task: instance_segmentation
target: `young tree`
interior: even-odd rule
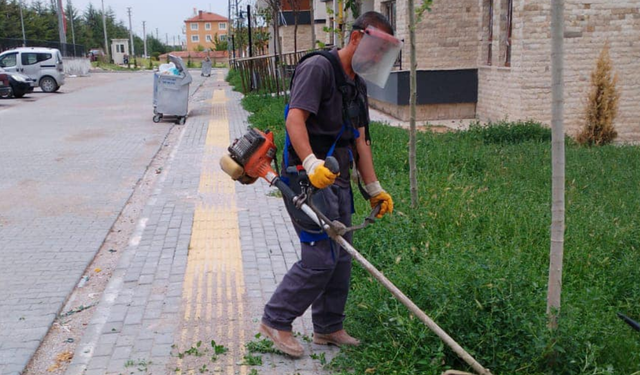
[[[294,18],[294,52],[298,52],[297,43],[297,37],[298,27],[300,8],[300,0],[288,0],[290,3],[292,11]],[[312,25],[313,27],[313,23],[312,21]]]
[[[561,303],[562,275],[563,266],[565,202],[564,198],[565,190],[565,159],[563,113],[564,108],[563,93],[563,56],[564,10],[564,0],[551,0],[551,8],[552,18],[551,23],[552,51],[551,59],[552,73],[552,213],[549,274],[547,304],[548,327],[553,331],[557,330]]]
[[[409,154],[410,190],[412,208],[417,208],[419,204],[417,178],[416,145],[417,130],[416,127],[416,110],[417,88],[417,66],[415,38],[415,33],[416,23],[422,19],[423,14],[431,9],[432,0],[423,0],[419,8],[414,10],[414,0],[409,0],[408,7],[409,30],[410,36],[410,131]]]

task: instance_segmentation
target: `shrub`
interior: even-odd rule
[[[516,144],[529,141],[542,142],[547,142],[551,140],[551,130],[534,121],[518,122],[509,122],[503,121],[496,123],[490,123],[485,126],[478,124],[471,125],[468,134],[481,140],[486,144]]]
[[[618,76],[612,74],[612,63],[610,58],[608,45],[605,45],[601,52],[595,69],[591,75],[591,88],[589,92],[584,117],[585,123],[582,131],[578,134],[577,139],[578,143],[585,145],[602,145],[610,143],[618,136],[613,123],[618,111],[618,102],[620,95],[616,87]]]

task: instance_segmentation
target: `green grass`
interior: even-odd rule
[[[395,213],[356,235],[354,244],[361,252],[484,366],[496,374],[640,374],[640,335],[616,317],[618,311],[640,319],[640,193],[640,148],[632,146],[585,148],[566,141],[566,216],[565,261],[560,328],[553,338],[546,327],[546,302],[549,248],[551,172],[549,131],[533,123],[498,123],[486,129],[473,128],[469,131],[442,134],[418,133],[419,209],[410,208],[407,131],[378,124],[372,124],[373,150],[377,173],[384,188],[395,198]],[[336,373],[413,374],[439,374],[449,368],[470,369],[358,265],[354,266],[345,328],[364,341],[360,347],[345,350],[330,364]],[[283,126],[281,98],[246,96],[242,103],[252,114],[249,120],[253,126],[274,131],[281,152]],[[369,211],[368,203],[357,197],[357,223]]]

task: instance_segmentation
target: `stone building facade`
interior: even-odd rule
[[[419,121],[469,118],[483,121],[514,120],[535,120],[549,125],[551,118],[551,2],[519,0],[450,0],[433,2],[432,11],[425,13],[416,30],[416,43],[418,78],[417,115]],[[608,43],[614,69],[620,79],[618,85],[621,94],[618,117],[615,122],[620,141],[640,142],[640,22],[640,0],[565,0],[565,128],[568,134],[575,135],[581,127],[591,75],[602,48]],[[405,41],[401,57],[385,88],[369,87],[371,105],[400,119],[409,120],[409,40],[407,6],[404,0],[361,0],[361,11],[376,10],[388,16],[395,28],[397,36]],[[323,27],[332,27],[338,10],[334,1],[311,0],[314,4],[314,18],[317,40],[328,45],[339,44],[333,33],[324,32]],[[310,32],[311,21],[308,14],[298,29],[298,51],[311,48]],[[279,27],[283,52],[293,52],[293,22],[285,22]],[[283,17],[289,21],[292,15],[283,6]],[[347,20],[345,26],[347,30],[351,21]]]
[[[477,100],[473,103],[465,102],[442,104],[420,104],[418,111],[420,120],[471,117],[484,121],[533,119],[550,125],[551,115],[551,9],[550,2],[534,2],[523,0],[453,0],[445,2],[434,1],[432,12],[426,13],[416,30],[419,77],[433,71],[448,72],[474,69],[477,73]],[[614,69],[620,78],[618,86],[621,93],[619,113],[615,122],[620,141],[640,142],[640,0],[565,0],[565,31],[564,35],[565,71],[565,127],[568,134],[575,135],[581,127],[590,77],[602,48],[608,43]],[[374,9],[387,14],[390,4],[394,5],[397,36],[409,41],[406,2],[374,0]],[[408,117],[408,106],[373,99],[376,106],[401,118]],[[418,100],[421,94],[428,94],[433,88],[419,87]],[[409,56],[409,44],[405,43],[402,56]],[[473,115],[469,117],[471,105],[476,106]],[[399,87],[392,90],[401,91],[409,88]],[[439,84],[447,86],[447,79]]]

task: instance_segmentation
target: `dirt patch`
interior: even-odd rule
[[[162,175],[162,170],[166,170],[166,164],[173,148],[177,145],[183,126],[172,126],[161,147],[149,165],[143,177],[136,186],[131,196],[92,262],[85,271],[80,281],[71,295],[26,369],[22,375],[41,375],[46,374],[59,375],[64,374],[79,343],[98,303],[135,229],[142,212],[158,181]]]

